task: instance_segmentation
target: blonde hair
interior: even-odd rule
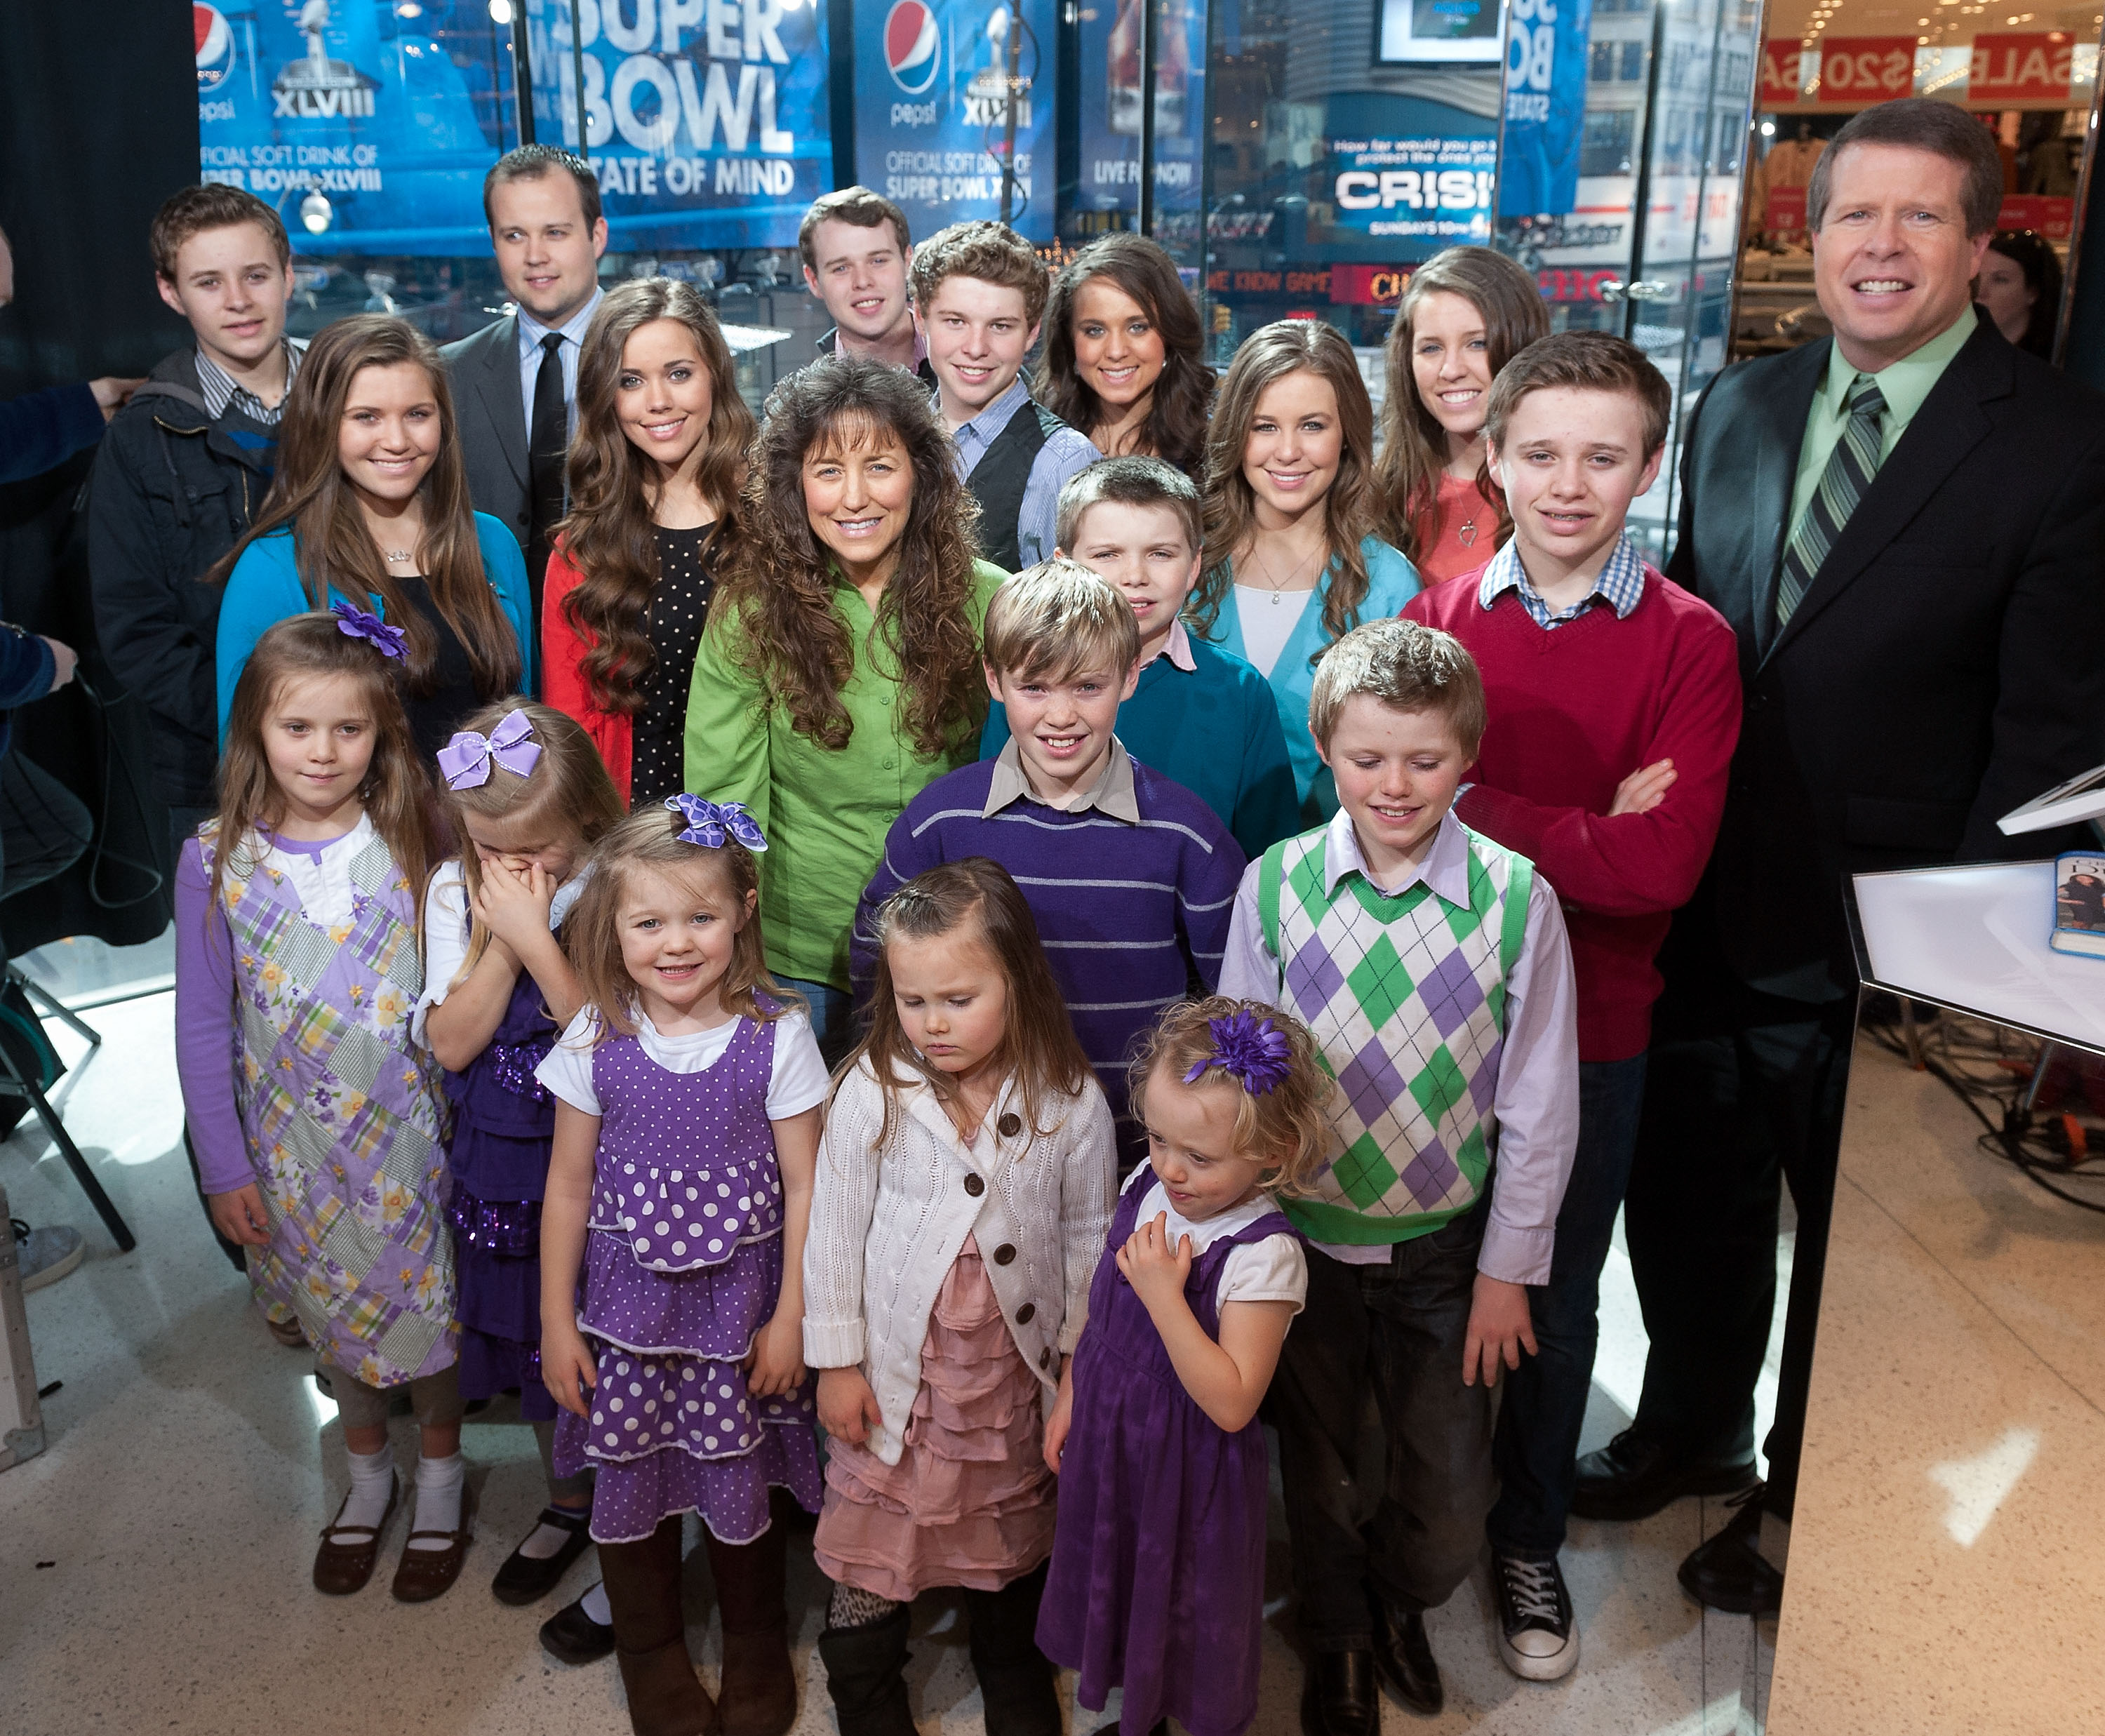
[[[1402,618],[1386,617],[1356,629],[1330,647],[1316,666],[1308,706],[1312,736],[1326,749],[1341,711],[1347,700],[1363,693],[1399,710],[1433,712],[1443,716],[1472,759],[1478,751],[1488,720],[1481,673],[1472,655],[1459,640],[1444,632]]]
[[[1167,1069],[1181,1082],[1194,1068],[1204,1068],[1196,1084],[1225,1083],[1238,1093],[1233,1154],[1261,1164],[1268,1173],[1258,1183],[1265,1192],[1283,1195],[1303,1192],[1324,1165],[1332,1134],[1325,1108],[1334,1083],[1320,1064],[1312,1036],[1298,1019],[1263,1002],[1215,996],[1173,1004],[1158,1018],[1128,1067],[1129,1097],[1133,1116],[1145,1123],[1146,1090],[1157,1070]],[[1240,1013],[1264,1021],[1287,1040],[1289,1049],[1285,1076],[1267,1093],[1252,1093],[1236,1074],[1218,1064],[1212,1022]]]
[[[989,668],[1016,679],[1067,679],[1085,672],[1108,671],[1120,678],[1133,667],[1140,654],[1140,637],[1133,611],[1117,588],[1098,575],[1070,558],[1054,557],[1023,572],[999,588],[990,603],[984,625],[984,656]]]

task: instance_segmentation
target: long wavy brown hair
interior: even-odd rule
[[[581,577],[562,605],[565,620],[590,645],[580,667],[594,704],[604,710],[631,714],[641,709],[655,652],[646,627],[647,613],[659,575],[653,517],[659,487],[658,466],[624,434],[615,409],[627,342],[640,328],[655,320],[672,320],[690,332],[711,381],[708,428],[693,457],[695,481],[716,519],[708,543],[719,547],[735,533],[733,517],[756,423],[738,392],[733,360],[713,311],[690,284],[660,277],[629,281],[608,291],[583,341],[578,374],[576,431],[568,456],[569,514],[556,529],[565,557]]]
[[[1215,381],[1214,371],[1204,360],[1202,328],[1196,305],[1180,279],[1174,261],[1159,243],[1133,232],[1106,234],[1084,247],[1054,279],[1045,313],[1044,347],[1033,386],[1037,400],[1091,438],[1109,414],[1076,369],[1074,345],[1075,304],[1079,292],[1092,278],[1102,277],[1137,302],[1164,344],[1164,369],[1154,385],[1137,453],[1163,458],[1188,474],[1198,468],[1204,450]]]
[[[358,794],[364,812],[413,893],[421,925],[422,892],[437,853],[430,779],[410,733],[398,687],[401,668],[365,641],[343,634],[333,613],[304,613],[278,621],[260,636],[236,682],[217,772],[218,812],[210,888],[214,908],[222,896],[230,859],[239,854],[240,877],[247,878],[262,854],[258,833],[283,823],[287,801],[270,767],[264,731],[288,682],[342,678],[355,682],[374,731],[373,754]]]
[[[1324,626],[1332,641],[1355,626],[1370,584],[1361,543],[1374,530],[1372,406],[1350,343],[1336,328],[1314,320],[1288,320],[1263,327],[1244,342],[1221,386],[1206,446],[1203,507],[1204,553],[1201,577],[1187,603],[1186,615],[1203,635],[1209,636],[1233,582],[1232,562],[1248,552],[1256,536],[1255,496],[1244,473],[1244,458],[1259,400],[1269,386],[1295,372],[1312,372],[1332,386],[1339,413],[1342,443],[1339,471],[1322,503],[1330,561],[1322,587]]]
[[[921,754],[943,754],[981,726],[988,702],[972,615],[975,504],[956,475],[953,450],[923,385],[903,371],[864,357],[825,356],[786,379],[770,397],[745,484],[739,524],[710,630],[735,628],[742,641],[736,651],[761,677],[772,703],[784,705],[796,731],[833,751],[846,747],[853,729],[841,695],[861,654],[833,598],[842,579],[830,552],[813,531],[805,501],[803,470],[807,456],[895,439],[907,454],[914,490],[898,563],[877,608],[874,633],[901,687],[897,722]]]
[[[1420,552],[1420,532],[1434,506],[1448,459],[1446,432],[1419,396],[1412,366],[1413,317],[1428,297],[1437,293],[1455,294],[1473,305],[1483,319],[1490,371],[1494,380],[1517,351],[1550,332],[1550,317],[1535,281],[1518,262],[1486,247],[1464,245],[1445,248],[1411,274],[1384,346],[1386,389],[1382,415],[1383,451],[1375,469],[1377,533],[1415,561]],[[1480,464],[1476,483],[1478,493],[1498,515],[1493,547],[1504,543],[1511,527],[1502,492],[1491,480],[1487,464]]]
[[[486,703],[518,687],[524,650],[485,571],[471,504],[447,372],[430,339],[401,318],[364,313],[336,321],[311,340],[286,400],[272,484],[250,531],[205,578],[222,583],[251,542],[288,526],[293,532],[298,575],[312,609],[327,609],[330,587],[363,606],[374,606],[406,636],[405,678],[411,695],[425,697],[436,690],[438,635],[388,572],[339,460],[339,434],[356,377],[364,369],[413,364],[425,374],[440,425],[437,452],[421,485],[425,530],[417,554],[435,609],[459,638],[470,661],[478,696]]]
[[[945,863],[924,871],[885,899],[874,916],[877,955],[866,1034],[835,1075],[835,1087],[866,1056],[873,1074],[884,1089],[885,1111],[878,1136],[879,1151],[890,1138],[900,1082],[924,1082],[946,1102],[955,1092],[952,1076],[930,1065],[907,1036],[899,1018],[888,953],[894,942],[943,937],[968,924],[996,961],[1006,987],[1005,1029],[997,1058],[1018,1089],[1026,1118],[1035,1133],[1050,1133],[1044,1114],[1052,1098],[1074,1096],[1093,1075],[1044,955],[1030,907],[1008,870],[988,857],[973,857]]]

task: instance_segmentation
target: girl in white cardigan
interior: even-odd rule
[[[988,1736],[1060,1736],[1052,1671],[1033,1639],[1053,1529],[1053,1479],[1042,1460],[1043,1421],[1084,1324],[1088,1291],[1114,1201],[1115,1153],[1112,1117],[1069,1022],[1024,897],[1004,869],[982,857],[932,868],[881,906],[871,1029],[838,1082],[822,1140],[806,1255],[805,1344],[831,1452],[815,1553],[835,1586],[820,1644],[843,1736],[914,1736],[903,1674],[911,1600],[931,1586],[964,1587]]]

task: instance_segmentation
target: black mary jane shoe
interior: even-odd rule
[[[554,1555],[539,1558],[527,1556],[516,1548],[499,1568],[491,1586],[494,1595],[502,1603],[516,1607],[535,1602],[554,1590],[570,1566],[589,1544],[590,1508],[570,1509],[551,1504],[540,1511],[534,1529],[545,1525],[568,1533]]]
[[[1374,1656],[1376,1673],[1406,1708],[1424,1716],[1437,1715],[1444,1705],[1444,1686],[1430,1645],[1422,1613],[1389,1610],[1379,1597],[1374,1598],[1376,1630]]]
[[[1319,1653],[1310,1660],[1306,1670],[1299,1714],[1303,1736],[1377,1736],[1379,1725],[1379,1700],[1373,1654],[1366,1650]]]
[[[612,1654],[615,1646],[614,1626],[597,1622],[587,1614],[583,1606],[589,1591],[543,1623],[538,1633],[543,1648],[561,1662],[576,1667],[592,1664]]]

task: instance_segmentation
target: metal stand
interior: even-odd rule
[[[38,1084],[22,1072],[4,1045],[0,1045],[0,1067],[7,1076],[0,1079],[0,1094],[19,1094],[26,1098],[45,1125],[75,1179],[120,1249],[127,1253],[134,1250],[137,1242]],[[94,1048],[102,1042],[101,1035],[10,962],[6,968],[6,980],[20,988],[34,1004],[59,1019]]]

